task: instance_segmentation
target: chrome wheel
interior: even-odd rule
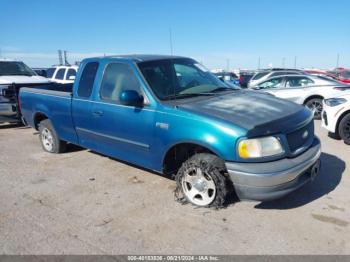
[[[315,120],[316,119],[321,119],[321,114],[323,109],[322,100],[320,99],[313,99],[308,102],[307,102],[306,106],[313,112]]]
[[[54,141],[53,138],[51,131],[47,128],[44,128],[41,133],[41,140],[43,145],[45,149],[46,150],[50,152],[53,150]]]
[[[183,192],[187,199],[192,203],[199,206],[206,206],[210,204],[214,201],[216,194],[216,187],[214,182],[211,176],[207,173],[203,173],[201,169],[197,167],[193,167],[186,170],[181,182]]]

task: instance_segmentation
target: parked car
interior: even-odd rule
[[[350,70],[344,70],[342,71],[337,74],[338,78],[338,80],[344,83],[349,84],[350,84]]]
[[[11,123],[20,121],[21,117],[20,111],[18,110],[18,106],[17,97],[19,90],[23,85],[28,86],[32,85],[47,84],[49,80],[43,77],[39,76],[30,68],[22,62],[13,60],[5,59],[0,59],[0,123],[9,122]]]
[[[34,72],[38,75],[46,78],[47,76],[47,69],[49,68],[32,68]]]
[[[247,88],[248,84],[252,77],[253,77],[254,73],[253,71],[240,71],[239,81],[239,85],[243,88]]]
[[[104,57],[85,59],[82,63],[73,86],[73,93],[38,89],[21,89],[20,94],[23,115],[28,124],[39,131],[39,138],[44,150],[53,153],[63,152],[67,143],[72,143],[163,174],[174,174],[177,182],[176,196],[179,201],[191,203],[198,206],[223,206],[233,191],[242,199],[269,200],[283,196],[302,186],[319,172],[320,141],[314,134],[313,115],[303,106],[260,92],[230,88],[194,60],[189,58],[169,56],[138,55],[134,56]]]
[[[55,66],[48,69],[46,74],[48,75],[46,77],[50,79],[52,81],[63,84],[69,83],[73,83],[75,79],[78,68],[78,66],[76,65],[58,65],[60,66]]]
[[[284,75],[288,75],[305,74],[301,71],[296,69],[285,69],[276,68],[272,69],[268,69],[260,71],[253,75],[248,84],[248,88],[249,86],[250,88],[256,86],[261,83],[269,79],[270,78]]]
[[[217,72],[219,73],[214,73],[219,79],[230,84],[233,84],[235,86],[239,86],[240,84],[239,78],[238,77],[235,73],[231,72]]]
[[[340,137],[346,144],[350,145],[350,90],[345,91],[341,91],[324,99],[323,104],[322,122],[322,126],[328,130],[331,134],[331,136],[336,137]]]
[[[308,75],[282,75],[284,76],[273,77],[256,85],[253,89],[260,90],[271,93],[277,97],[284,98],[299,104],[304,105],[314,112],[314,119],[321,119],[321,113],[323,108],[322,103],[323,98],[333,93],[338,89],[349,88],[348,86],[343,85],[335,80],[327,79],[323,77]]]

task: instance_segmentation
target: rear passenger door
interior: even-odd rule
[[[279,97],[284,98],[297,103],[302,104],[304,100],[304,98],[308,88],[309,87],[315,83],[309,78],[304,76],[287,76],[286,79],[285,87],[281,90],[279,90],[278,95]]]
[[[91,99],[95,83],[96,76],[99,66],[98,62],[93,61],[86,63],[82,70],[79,80],[79,82],[74,84],[74,92],[72,102],[72,115],[79,141],[79,144],[84,147],[92,149],[97,150],[96,137],[94,131],[96,123],[93,121],[95,120],[92,113],[92,103]]]

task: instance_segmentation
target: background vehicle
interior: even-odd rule
[[[301,71],[296,69],[285,69],[275,68],[273,69],[268,69],[257,72],[250,80],[248,84],[248,87],[253,87],[259,84],[260,83],[265,81],[270,78],[283,75],[294,74],[292,75],[299,74],[305,74]]]
[[[235,73],[231,72],[218,72],[213,74],[215,75],[221,80],[234,85],[237,86],[239,86],[240,82],[238,77]]]
[[[74,65],[58,65],[60,66],[55,66],[51,68],[49,68],[46,72],[46,77],[50,79],[52,81],[63,84],[69,83],[73,83],[75,79],[77,71],[78,71],[78,66]]]
[[[45,151],[56,153],[62,152],[67,142],[77,144],[107,155],[165,174],[176,174],[177,187],[176,194],[178,200],[200,206],[223,206],[231,193],[235,191],[241,199],[269,200],[280,197],[300,187],[319,172],[320,141],[314,136],[314,128],[311,112],[304,107],[263,93],[245,90],[233,89],[221,81],[193,59],[169,56],[139,55],[135,56],[106,57],[85,59],[82,63],[73,86],[73,93],[39,89],[21,89],[20,96],[24,118],[29,125],[39,130],[41,143]]]
[[[17,98],[19,90],[22,86],[29,86],[34,85],[45,84],[49,83],[49,80],[43,77],[39,76],[30,68],[22,62],[13,60],[5,59],[0,59],[0,123],[7,122],[18,122],[21,118],[18,105]]]
[[[49,68],[32,68],[35,72],[37,75],[41,76],[46,78],[47,76],[47,69]]]
[[[239,84],[242,88],[246,88],[247,87],[249,82],[255,73],[253,72],[255,71],[240,71],[239,80]]]
[[[299,104],[305,105],[313,111],[315,119],[321,119],[321,113],[323,108],[322,103],[323,98],[333,93],[340,88],[348,88],[348,86],[341,85],[339,82],[321,77],[309,75],[285,75],[283,76],[273,77],[260,83],[256,85],[253,89],[265,91],[270,93],[278,97],[290,100]]]
[[[322,114],[322,126],[328,130],[332,135],[334,137],[340,137],[346,144],[350,145],[350,90],[346,91],[341,91],[324,99],[323,106],[324,110]]]

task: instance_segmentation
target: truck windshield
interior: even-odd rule
[[[31,76],[36,75],[36,73],[22,62],[12,61],[0,61],[0,76],[17,75]]]
[[[211,73],[202,65],[191,59],[181,58],[177,59],[168,59],[142,62],[138,63],[139,68],[151,88],[157,97],[162,100],[166,100],[191,97],[191,96],[204,95],[209,95],[223,91],[234,90],[235,88],[224,83]]]

